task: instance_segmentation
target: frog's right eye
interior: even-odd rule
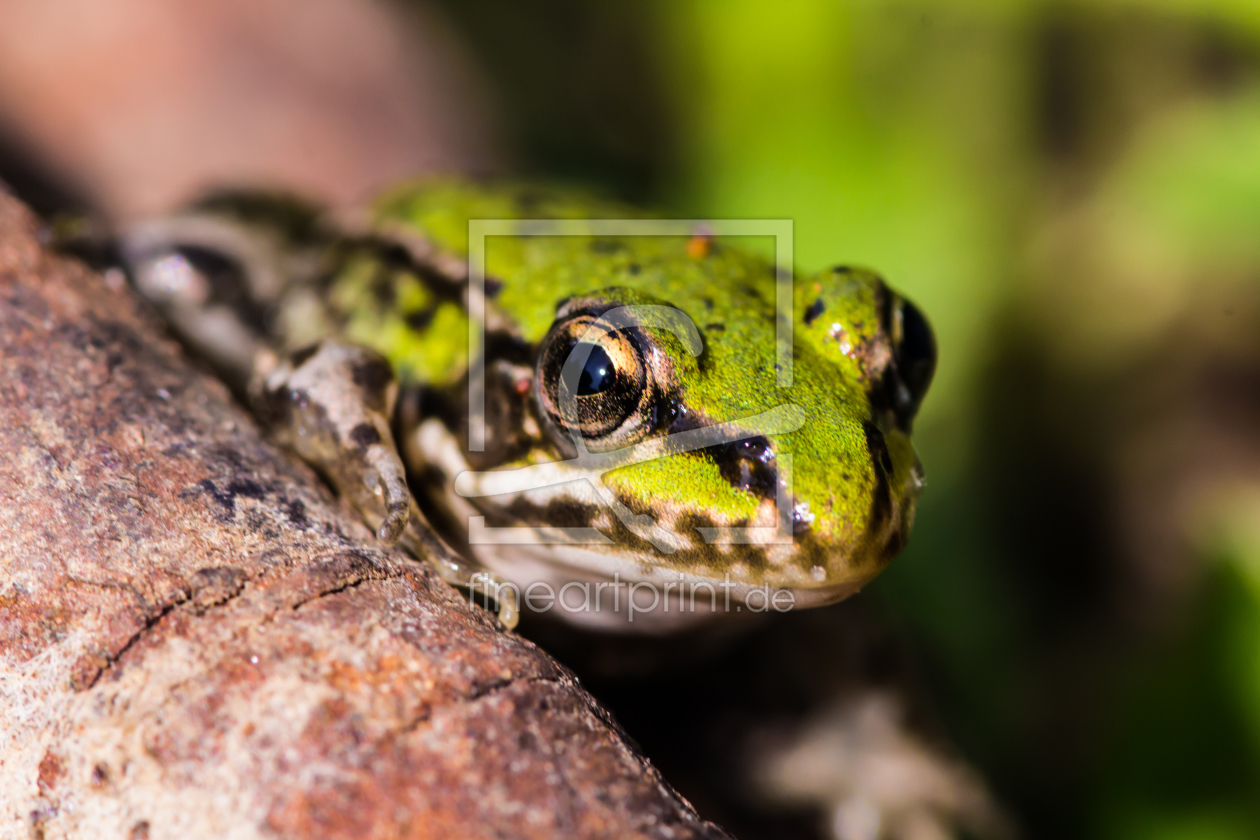
[[[556,323],[542,344],[537,366],[538,399],[562,446],[569,448],[573,432],[580,434],[592,450],[606,450],[635,443],[649,431],[652,405],[652,375],[642,346],[645,339],[637,330],[622,328],[615,329],[603,324],[593,315],[584,314]]]

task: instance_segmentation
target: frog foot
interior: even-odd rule
[[[442,541],[429,525],[408,490],[405,470],[388,424],[397,400],[398,389],[389,361],[371,349],[330,338],[280,359],[268,353],[258,357],[250,391],[258,412],[280,442],[324,475],[342,497],[349,501],[387,546],[399,543],[418,560],[427,561],[443,581],[495,600],[500,622],[508,630],[515,627],[519,614],[516,589],[491,573],[471,567]]]
[[[327,338],[282,360],[267,355],[257,360],[251,392],[258,411],[280,441],[324,475],[342,497],[349,501],[387,546],[399,542],[412,516],[413,502],[406,481],[405,468],[395,446],[389,422],[399,390],[387,359],[368,348]]]
[[[414,556],[426,559],[442,580],[450,585],[470,591],[470,603],[474,603],[476,594],[482,595],[485,606],[489,607],[489,601],[493,600],[497,606],[497,619],[506,630],[514,630],[519,619],[519,596],[517,587],[489,571],[475,567],[457,554],[426,524],[422,514],[413,504],[412,515],[404,530],[401,543]]]

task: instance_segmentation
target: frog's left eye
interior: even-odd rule
[[[610,328],[592,315],[584,314],[556,323],[542,344],[537,367],[538,397],[543,411],[566,447],[575,431],[583,437],[592,450],[605,450],[631,444],[642,438],[649,430],[652,404],[653,378],[643,350],[644,336],[632,328]]]
[[[888,304],[882,317],[884,329],[891,343],[892,363],[884,373],[884,384],[890,404],[902,428],[908,430],[933,378],[937,359],[936,341],[928,321],[914,304],[899,295],[888,292]]]

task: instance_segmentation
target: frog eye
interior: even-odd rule
[[[557,323],[543,341],[537,365],[538,398],[544,413],[566,446],[573,432],[580,434],[594,450],[609,449],[635,442],[647,433],[651,411],[652,376],[643,351],[644,337],[632,328],[613,329],[592,315],[584,314]]]
[[[902,426],[908,429],[926,393],[934,375],[937,357],[937,348],[933,332],[925,317],[914,304],[898,295],[890,294],[890,306],[886,314],[885,328],[891,341],[893,364],[890,380],[893,408]]]
[[[895,355],[902,378],[917,403],[924,396],[933,377],[937,358],[936,342],[930,325],[917,307],[909,301],[902,299],[899,335],[895,337]]]

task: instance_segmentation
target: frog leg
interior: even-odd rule
[[[370,349],[327,338],[280,361],[263,354],[258,361],[252,393],[257,408],[279,441],[321,472],[345,499],[363,516],[382,542],[391,545],[399,541],[410,515],[411,497],[405,481],[405,470],[394,445],[389,422],[398,390],[388,361]]]
[[[445,582],[491,596],[498,600],[500,621],[509,629],[516,624],[518,610],[514,589],[492,574],[474,569],[453,552],[430,527],[408,490],[405,468],[389,428],[399,390],[388,360],[370,348],[329,337],[282,360],[267,351],[259,355],[250,392],[257,409],[280,442],[323,474],[387,546],[400,542],[416,557],[427,559]]]
[[[425,557],[441,579],[453,586],[480,594],[497,602],[497,616],[500,623],[508,630],[514,629],[519,619],[519,598],[516,588],[500,577],[488,571],[474,567],[448,547],[427,523],[413,500],[410,520],[402,536],[402,545],[416,557]]]
[[[134,225],[119,238],[118,249],[138,291],[159,309],[183,342],[205,359],[239,396],[247,395],[259,417],[282,443],[322,473],[387,544],[402,543],[417,559],[428,560],[444,581],[496,598],[501,622],[510,628],[516,624],[516,591],[491,574],[473,569],[439,539],[413,501],[390,429],[398,388],[388,361],[368,348],[325,338],[285,357],[277,352],[266,314],[287,294],[289,304],[314,297],[312,286],[323,269],[323,249],[354,245],[398,250],[403,244],[364,233],[346,238],[329,229],[317,243],[294,242],[288,232],[296,219],[304,230],[315,223],[314,211],[286,198],[262,193],[221,194],[208,206]],[[304,311],[299,326],[312,339],[332,331],[316,310]],[[427,267],[435,252],[421,241],[402,249]],[[291,348],[303,341],[281,329]]]

